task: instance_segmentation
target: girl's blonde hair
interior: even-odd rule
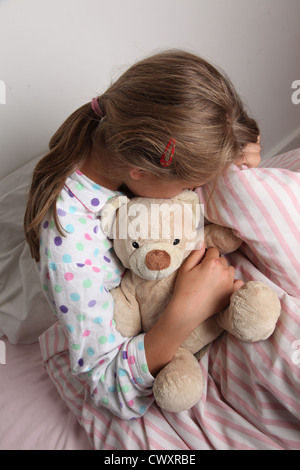
[[[56,201],[68,175],[81,166],[92,154],[97,156],[97,150],[102,149],[113,159],[113,170],[109,177],[123,178],[130,167],[137,167],[150,172],[164,180],[204,181],[216,179],[228,166],[242,156],[243,149],[248,142],[256,142],[260,131],[255,121],[248,116],[240,99],[228,78],[205,60],[191,53],[176,50],[159,53],[138,62],[130,68],[97,99],[105,118],[101,119],[96,115],[89,102],[74,112],[62,125],[50,140],[49,151],[40,161],[35,168],[29,194],[24,223],[26,237],[31,249],[32,256],[39,261],[39,226],[48,210],[52,210],[57,227],[61,230],[56,213]],[[176,139],[176,147],[172,164],[168,167],[161,167],[160,158],[170,139]]]

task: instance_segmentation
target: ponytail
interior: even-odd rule
[[[54,219],[59,231],[63,236],[63,231],[58,219],[56,211],[56,201],[68,175],[70,174],[84,162],[91,151],[92,142],[91,138],[99,122],[94,112],[91,108],[91,104],[89,103],[84,105],[70,115],[53,136],[50,141],[49,146],[49,151],[37,164],[34,171],[31,185],[28,196],[28,201],[24,219],[24,228],[26,239],[30,247],[32,257],[39,262],[39,228],[42,220],[50,208],[53,213]]]

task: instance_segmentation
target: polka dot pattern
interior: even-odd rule
[[[93,391],[93,396],[97,403],[110,408],[130,410],[129,417],[146,411],[149,401],[145,404],[140,390],[151,386],[153,380],[149,373],[145,358],[143,336],[126,341],[118,333],[113,317],[113,301],[109,290],[118,286],[124,269],[112,250],[112,243],[103,234],[100,227],[99,212],[108,198],[112,197],[113,193],[90,181],[79,172],[76,172],[66,180],[66,185],[57,201],[57,214],[63,230],[63,235],[56,228],[53,219],[49,216],[45,218],[41,226],[41,262],[40,269],[43,288],[50,302],[54,306],[59,319],[69,337],[71,368],[74,374],[86,372]]]

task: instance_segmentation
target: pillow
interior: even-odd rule
[[[23,222],[27,193],[34,167],[40,157],[38,157],[25,164],[1,180],[0,187],[0,286],[0,337],[5,335],[12,344],[37,342],[39,335],[55,322],[55,318],[43,292],[37,271],[35,263],[31,257],[29,248],[25,240],[23,229]]]
[[[261,162],[260,167],[266,168],[270,167],[271,168],[280,168],[285,169],[296,172],[300,172],[300,148],[298,148],[287,152],[268,159]]]
[[[231,166],[225,176],[220,178],[210,200],[210,186],[205,186],[196,190],[200,198],[200,202],[205,205],[205,217],[211,222],[232,228],[238,236],[245,242],[240,249],[246,256],[267,278],[280,287],[287,293],[300,299],[300,288],[299,284],[300,272],[299,254],[300,248],[300,149],[298,149],[262,162],[260,168],[252,168]],[[272,165],[282,166],[284,168],[272,168]]]

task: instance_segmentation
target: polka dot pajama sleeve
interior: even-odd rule
[[[117,332],[113,316],[113,299],[109,290],[119,285],[123,270],[112,249],[112,244],[101,231],[100,222],[101,210],[108,199],[116,194],[95,184],[79,172],[75,172],[67,180],[57,202],[57,213],[65,235],[60,234],[51,216],[47,215],[42,224],[40,236],[40,251],[41,259],[38,267],[44,291],[62,326],[67,339],[72,373],[89,383],[91,396],[96,406],[105,406],[115,414],[125,419],[142,416],[153,402],[152,392],[153,378],[148,370],[144,348],[144,334],[132,338],[124,338]],[[46,334],[51,335],[51,327]]]

